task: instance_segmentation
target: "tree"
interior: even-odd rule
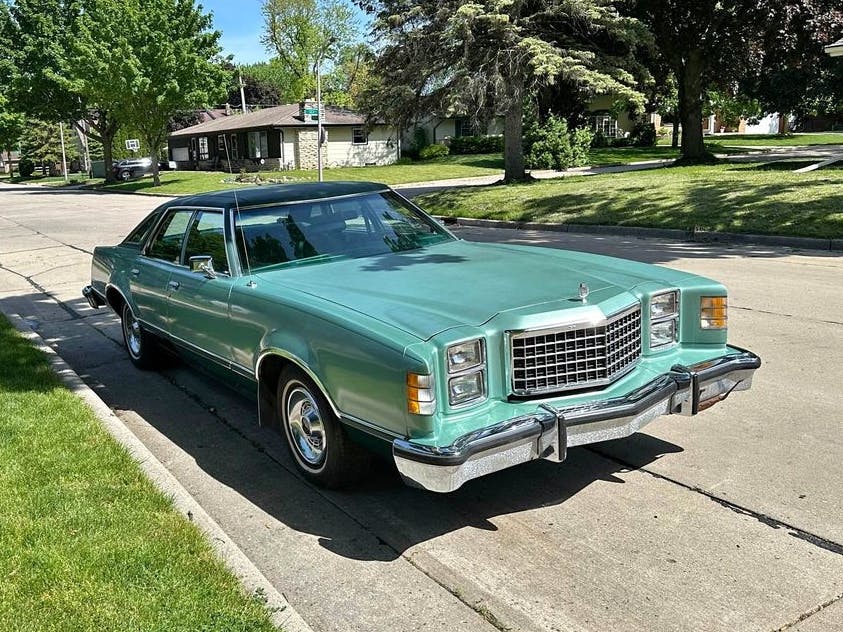
[[[375,31],[385,43],[376,62],[378,81],[366,96],[371,111],[407,127],[424,115],[468,114],[481,121],[497,114],[504,115],[504,159],[506,180],[525,180],[522,141],[524,100],[541,87],[564,79],[597,93],[613,92],[640,103],[641,96],[632,87],[635,77],[616,65],[600,44],[605,41],[635,40],[636,22],[630,18],[621,18],[610,4],[597,0],[564,0],[552,3],[526,1],[467,3],[460,0],[420,0],[409,5],[403,0],[377,0],[372,4],[363,3],[364,8],[376,14]]]
[[[333,105],[355,109],[360,109],[364,92],[370,86],[372,79],[372,66],[374,59],[374,54],[370,47],[363,42],[347,47],[340,51],[331,71],[325,78],[323,89],[325,102]]]
[[[10,108],[7,100],[0,93],[0,152],[5,152],[9,161],[11,170],[11,152],[13,148],[17,147],[24,130],[24,117],[19,113],[14,111]]]
[[[241,76],[244,84],[243,90],[247,106],[268,107],[280,105],[292,101],[293,97],[288,95],[295,93],[294,82],[289,71],[277,59],[267,62],[242,65],[238,67],[231,64],[227,65],[232,74],[233,80],[228,92],[227,103],[242,107],[239,79]]]
[[[359,33],[352,7],[343,0],[264,0],[262,11],[265,23],[263,41],[268,50],[277,55],[277,60],[291,75],[290,97],[297,102],[314,91],[314,66],[326,60],[333,60],[339,52],[352,45],[358,38]]]
[[[215,58],[219,51],[219,32],[211,31],[211,16],[195,6],[193,0],[97,0],[97,12],[82,12],[75,20],[76,33],[71,49],[77,61],[73,66],[73,84],[80,93],[94,95],[103,101],[109,101],[118,120],[138,133],[153,162],[153,182],[159,186],[158,157],[168,135],[168,123],[178,112],[199,107],[224,96],[230,75]],[[100,61],[102,57],[110,60],[107,67]]]
[[[28,116],[46,121],[72,120],[77,127],[86,127],[86,133],[101,143],[106,164],[110,164],[114,136],[119,128],[119,123],[114,116],[113,92],[107,91],[99,93],[88,91],[74,77],[73,70],[81,60],[98,65],[105,76],[103,83],[108,84],[107,77],[112,76],[115,59],[122,47],[117,45],[103,51],[100,57],[90,60],[82,60],[72,54],[72,43],[76,29],[75,22],[83,11],[92,17],[96,15],[101,3],[93,0],[17,0],[10,8],[7,18],[0,22],[0,49],[7,51],[9,64],[0,70],[5,73],[1,78],[8,87],[9,98]],[[110,168],[105,170],[107,179],[113,179]]]
[[[817,46],[829,30],[829,21],[839,24],[839,0],[815,0],[797,3],[789,0],[697,0],[638,0],[636,15],[646,22],[655,36],[655,41],[666,63],[670,65],[677,82],[682,135],[681,149],[683,161],[693,162],[713,160],[704,147],[701,123],[706,92],[711,89],[734,92],[736,85],[750,83],[757,89],[743,91],[750,97],[763,92],[764,79],[752,81],[772,71],[786,67],[794,60],[793,51],[813,51],[809,57],[817,60]],[[772,105],[776,99],[763,99],[765,105]],[[780,106],[786,105],[783,99],[778,101]]]
[[[30,159],[40,164],[41,168],[48,174],[52,173],[56,164],[61,161],[62,155],[60,127],[56,124],[32,119],[28,119],[26,123],[20,142],[22,156]],[[65,149],[71,149],[71,145]]]

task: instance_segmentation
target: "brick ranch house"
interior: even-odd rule
[[[264,170],[317,169],[317,127],[315,103],[304,102],[273,107],[244,114],[231,114],[171,133],[169,137],[169,157],[179,170]],[[399,146],[396,129],[379,121],[367,127],[364,118],[355,112],[323,105],[323,166],[327,168],[391,164],[398,159]]]

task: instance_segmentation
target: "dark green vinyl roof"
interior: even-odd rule
[[[267,205],[277,203],[285,203],[366,193],[387,190],[387,185],[371,182],[335,181],[271,185],[218,191],[178,198],[166,206],[196,206],[217,208],[246,207]]]

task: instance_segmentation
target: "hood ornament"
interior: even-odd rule
[[[583,303],[587,302],[587,298],[590,292],[588,285],[585,283],[579,283],[578,294],[580,299]]]

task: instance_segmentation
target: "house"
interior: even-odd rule
[[[19,152],[14,150],[9,152],[0,151],[0,173],[9,173],[12,171],[16,172],[18,168],[17,166],[20,160]]]
[[[317,109],[314,101],[289,104],[264,109],[244,114],[231,114],[172,132],[169,137],[169,154],[177,169],[210,170],[277,170],[317,168]],[[367,126],[364,118],[355,112],[323,105],[322,125],[323,129],[322,157],[325,168],[391,164],[398,159],[398,142],[396,129],[379,121]]]
[[[596,132],[600,132],[605,138],[621,138],[629,135],[632,131],[635,124],[627,111],[616,112],[614,107],[617,96],[613,94],[604,94],[593,97],[586,107],[586,114],[589,127]],[[661,116],[656,113],[648,113],[646,122],[653,124],[657,130],[661,127]]]
[[[402,131],[402,142],[409,146],[414,144],[416,139],[414,137],[417,129],[423,129],[426,135],[426,140],[428,144],[446,143],[449,139],[469,136],[502,135],[504,126],[503,117],[493,117],[484,129],[480,129],[474,120],[465,116],[442,117],[430,116],[418,121],[416,125]]]
[[[825,52],[829,55],[833,57],[839,57],[843,56],[843,37],[832,44],[824,48]]]

